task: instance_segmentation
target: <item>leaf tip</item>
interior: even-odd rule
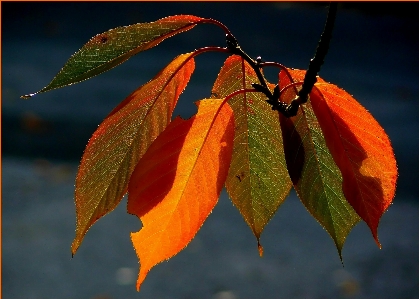
[[[259,241],[258,239],[258,243],[257,247],[258,245],[258,249],[260,257],[264,257],[263,256],[264,251],[262,246]]]
[[[377,236],[374,237],[374,238],[377,245],[380,250],[382,249],[382,246],[380,242],[379,241]]]
[[[145,278],[147,275],[149,271],[147,270],[143,271],[141,267],[140,269],[136,285],[136,288],[137,292],[141,292],[140,291],[141,286],[145,279]]]
[[[38,93],[33,93],[29,94],[20,96],[21,99],[29,99]]]
[[[343,268],[344,266],[344,264],[342,254],[342,250],[338,250],[339,256],[342,266]]]
[[[72,246],[71,244],[71,248],[72,258],[73,258],[80,245],[80,242],[77,237],[73,240]]]
[[[379,242],[377,229],[378,225],[374,227],[370,227],[373,237],[379,249],[382,249],[381,243]]]

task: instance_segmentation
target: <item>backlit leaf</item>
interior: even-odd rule
[[[323,226],[333,239],[341,258],[341,251],[347,236],[353,227],[359,222],[360,218],[345,198],[342,188],[342,175],[328,148],[321,128],[310,101],[300,107],[295,117],[287,118],[279,114],[283,137],[285,155],[290,176],[299,197],[306,208],[319,223]],[[281,96],[281,100],[289,103],[295,96],[299,88],[288,88]],[[295,81],[286,72],[280,71],[280,89]],[[302,77],[297,77],[296,82],[301,81]]]
[[[140,261],[140,269],[137,285],[138,290],[150,269],[157,264],[175,255],[187,245],[193,238],[217,202],[225,181],[230,163],[234,132],[234,123],[232,109],[226,104],[220,107],[222,100],[203,100],[198,103],[198,114],[187,120],[177,118],[159,135],[139,162],[132,175],[129,185],[128,212],[136,215],[140,218],[143,225],[140,231],[130,235],[138,257]]]
[[[389,138],[383,129],[368,111],[363,107],[349,94],[335,85],[327,83],[322,80],[316,83],[310,96],[312,106],[324,135],[326,144],[332,155],[335,162],[342,172],[343,180],[343,191],[347,200],[361,217],[369,226],[379,247],[377,228],[380,218],[392,202],[395,193],[397,174],[397,166]],[[306,71],[296,70],[288,70],[293,77],[302,77]]]
[[[235,122],[235,130],[234,147],[232,161],[226,184],[227,191],[232,200],[252,230],[258,241],[265,226],[273,216],[280,205],[289,193],[291,186],[291,182],[287,171],[283,149],[282,137],[277,113],[271,109],[270,105],[265,102],[266,96],[259,92],[247,92],[233,97],[228,101],[234,112]],[[214,97],[225,97],[238,89],[252,88],[251,83],[258,83],[259,81],[253,69],[240,56],[230,56],[225,62],[213,87],[212,93]]]
[[[119,105],[113,111],[99,126],[90,139],[86,148],[78,170],[75,195],[77,218],[76,236],[72,245],[72,253],[75,253],[90,226],[100,218],[114,209],[120,201],[127,190],[130,176],[140,158],[146,151],[155,138],[163,131],[171,119],[173,110],[180,95],[186,86],[194,69],[194,59],[187,61],[194,53],[182,54],[176,58],[152,80],[139,88],[130,95]]]
[[[38,93],[47,91],[83,81],[106,71],[124,62],[137,53],[147,50],[157,45],[165,39],[179,33],[189,30],[206,19],[189,15],[178,15],[168,17],[149,23],[140,23],[128,26],[118,27],[97,35],[90,39],[82,48],[72,55],[60,71],[47,86],[36,93],[23,96],[25,99]]]

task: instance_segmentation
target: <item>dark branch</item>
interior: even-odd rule
[[[326,55],[328,51],[333,29],[336,16],[337,8],[337,2],[330,2],[329,9],[327,18],[323,33],[322,33],[314,58],[310,62],[309,67],[305,75],[303,85],[297,97],[294,101],[297,101],[298,105],[306,102],[308,96],[317,80],[317,76],[324,61]]]
[[[262,59],[259,57],[255,60],[242,50],[234,36],[230,33],[226,34],[227,49],[233,54],[241,56],[254,70],[261,84],[253,82],[252,87],[258,91],[266,95],[268,99],[266,102],[272,106],[272,110],[276,110],[283,114],[287,117],[291,117],[297,114],[299,106],[307,101],[308,96],[317,80],[317,76],[324,61],[326,55],[328,51],[337,11],[337,2],[330,2],[328,14],[325,26],[317,47],[314,58],[310,60],[309,67],[305,75],[303,85],[296,98],[289,104],[286,103],[279,100],[281,95],[279,91],[279,86],[277,85],[272,93],[267,84],[266,81],[261,72],[261,68],[267,64],[262,62]]]

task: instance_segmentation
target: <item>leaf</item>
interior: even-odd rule
[[[259,92],[246,92],[233,97],[228,101],[234,112],[235,122],[235,133],[233,155],[230,170],[225,184],[229,195],[251,229],[259,242],[260,236],[264,228],[289,193],[291,185],[286,166],[281,133],[277,115],[266,102],[266,96]],[[255,73],[248,63],[238,56],[230,56],[225,62],[213,87],[212,93],[216,97],[225,97],[237,90],[251,88],[251,83],[259,82]]]
[[[70,57],[64,66],[48,85],[36,93],[22,96],[24,98],[28,98],[36,94],[80,82],[107,71],[124,62],[138,53],[149,49],[157,45],[165,39],[179,33],[189,30],[206,19],[190,15],[178,15],[168,17],[149,23],[140,23],[128,26],[118,27],[97,35],[90,39],[83,47]]]
[[[154,140],[165,128],[170,121],[173,110],[180,95],[186,86],[194,69],[193,53],[186,53],[176,58],[152,80],[139,88],[130,95],[101,123],[88,142],[80,164],[76,180],[75,202],[76,202],[77,221],[76,236],[72,245],[72,253],[75,253],[88,229],[100,218],[114,209],[126,193],[130,176],[140,158]]]
[[[198,103],[198,113],[190,119],[184,120],[177,118],[172,122],[168,126],[153,143],[137,165],[132,175],[129,185],[128,212],[137,215],[144,225],[140,231],[130,235],[141,265],[137,285],[138,290],[150,269],[158,263],[175,255],[191,241],[215,205],[224,184],[231,158],[232,144],[234,133],[234,122],[231,108],[221,100],[203,100]]]
[[[319,223],[323,226],[333,239],[342,260],[341,253],[346,237],[354,226],[359,222],[360,218],[345,198],[342,188],[342,175],[338,167],[335,163],[326,143],[322,130],[309,100],[306,104],[301,105],[295,117],[287,118],[279,113],[279,117],[283,135],[285,155],[290,176],[297,193],[305,207]],[[297,75],[294,80],[294,73],[288,70],[288,72],[280,71],[280,89],[291,83],[300,81],[304,79]],[[281,100],[289,103],[297,95],[297,88],[287,88],[281,96]]]
[[[381,247],[377,231],[379,220],[391,203],[395,194],[397,175],[397,166],[390,140],[384,130],[368,111],[346,92],[335,85],[321,81],[315,85],[310,97],[314,112],[316,115],[325,138],[326,143],[332,155],[335,162],[341,171],[343,178],[343,191],[347,200],[370,228],[378,246]],[[305,71],[295,70],[288,70],[293,77],[304,75]]]

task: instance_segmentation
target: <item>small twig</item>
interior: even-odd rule
[[[280,95],[279,90],[279,86],[277,85],[274,90],[273,94],[270,89],[269,89],[265,79],[261,72],[261,69],[263,65],[261,57],[257,57],[256,61],[249,56],[249,55],[242,50],[237,41],[235,37],[231,34],[226,34],[227,49],[229,49],[231,53],[241,56],[251,66],[255,72],[258,78],[260,83],[252,83],[252,87],[256,90],[265,94],[268,99],[266,102],[270,104],[273,110],[276,110],[285,114],[286,112],[287,104],[279,101],[279,97]]]
[[[271,93],[267,86],[267,84],[260,70],[260,58],[259,56],[257,60],[252,59],[249,55],[242,50],[238,43],[238,42],[235,37],[231,34],[226,34],[226,37],[227,47],[231,52],[232,53],[240,56],[246,61],[247,61],[254,70],[262,86],[266,89],[268,93]]]

